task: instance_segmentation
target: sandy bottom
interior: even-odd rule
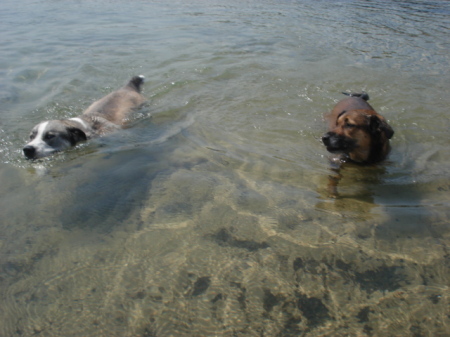
[[[277,176],[282,167],[272,172],[258,171],[257,167],[237,167],[218,153],[209,160],[193,160],[154,176],[147,200],[123,223],[107,233],[86,228],[41,227],[38,232],[17,232],[18,241],[2,241],[2,251],[11,253],[2,263],[0,316],[2,336],[351,336],[448,336],[450,329],[448,284],[450,275],[448,218],[439,218],[431,225],[405,233],[390,225],[395,221],[386,210],[363,199],[340,198],[335,199],[316,197],[316,204],[297,198],[295,177]],[[274,180],[262,179],[270,172]]]

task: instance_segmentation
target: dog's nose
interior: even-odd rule
[[[28,145],[23,148],[24,155],[28,158],[33,158],[35,155],[36,150],[35,147],[31,146],[32,145]]]
[[[322,137],[322,141],[327,147],[330,143],[330,135],[331,134],[327,133],[323,135]]]

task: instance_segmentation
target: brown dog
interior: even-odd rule
[[[341,159],[363,164],[371,164],[379,162],[385,159],[390,150],[389,139],[393,136],[394,132],[383,117],[376,112],[371,105],[367,103],[369,99],[368,93],[343,93],[351,97],[344,99],[337,103],[331,112],[325,116],[329,124],[329,131],[321,138],[330,153],[341,153]]]

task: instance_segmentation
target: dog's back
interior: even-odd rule
[[[82,117],[99,118],[104,119],[116,125],[122,125],[125,119],[128,115],[130,111],[140,106],[145,102],[145,98],[141,94],[141,87],[144,81],[144,76],[134,76],[125,86],[115,91],[90,105],[83,113]]]
[[[366,92],[358,93],[350,93],[342,92],[349,97],[343,99],[337,103],[331,112],[326,114],[325,117],[329,123],[334,124],[337,119],[338,115],[344,111],[359,110],[374,111],[374,109],[367,101],[369,100],[369,96]],[[334,125],[329,125],[330,128]]]

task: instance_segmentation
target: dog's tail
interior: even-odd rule
[[[127,86],[133,89],[139,93],[141,92],[141,87],[144,82],[145,77],[142,75],[138,75],[140,76],[135,76],[131,78],[132,79],[128,82]]]
[[[367,101],[369,100],[369,95],[365,92],[355,93],[351,92],[351,93],[346,92],[342,92],[342,94],[352,97],[359,97],[364,100]]]

